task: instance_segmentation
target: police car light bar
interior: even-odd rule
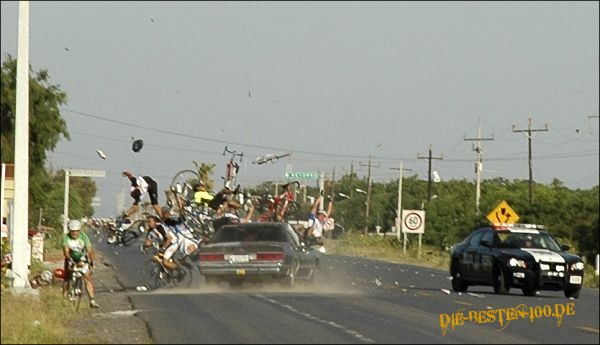
[[[519,223],[494,223],[493,225],[492,223],[492,228],[496,230],[517,229],[528,229],[543,230],[545,229],[544,225],[539,224]]]

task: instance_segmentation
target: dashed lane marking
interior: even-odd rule
[[[376,341],[363,335],[357,331],[348,328],[333,321],[324,320],[317,317],[308,313],[301,312],[289,305],[285,304],[279,302],[256,293],[256,296],[271,303],[275,304],[283,308],[290,310],[291,312],[304,317],[310,320],[331,326],[342,330],[346,333],[351,335],[363,342],[368,343],[376,343]]]

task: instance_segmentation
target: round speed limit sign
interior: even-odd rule
[[[403,210],[403,232],[408,233],[424,233],[424,224],[425,216],[424,211],[420,210]]]

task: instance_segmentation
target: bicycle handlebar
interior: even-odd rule
[[[243,152],[240,153],[236,151],[232,151],[228,149],[228,146],[225,146],[223,153],[223,155],[224,157],[226,153],[228,153],[232,154],[232,160],[233,158],[233,157],[238,156],[240,157],[240,162],[242,161],[243,157]]]

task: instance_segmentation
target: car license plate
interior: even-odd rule
[[[249,256],[247,255],[231,255],[230,258],[231,262],[234,263],[245,263],[249,262]]]
[[[581,284],[582,277],[580,276],[570,276],[570,278],[569,282],[572,284]]]
[[[237,269],[236,272],[237,275],[245,275],[246,273],[245,269]]]

